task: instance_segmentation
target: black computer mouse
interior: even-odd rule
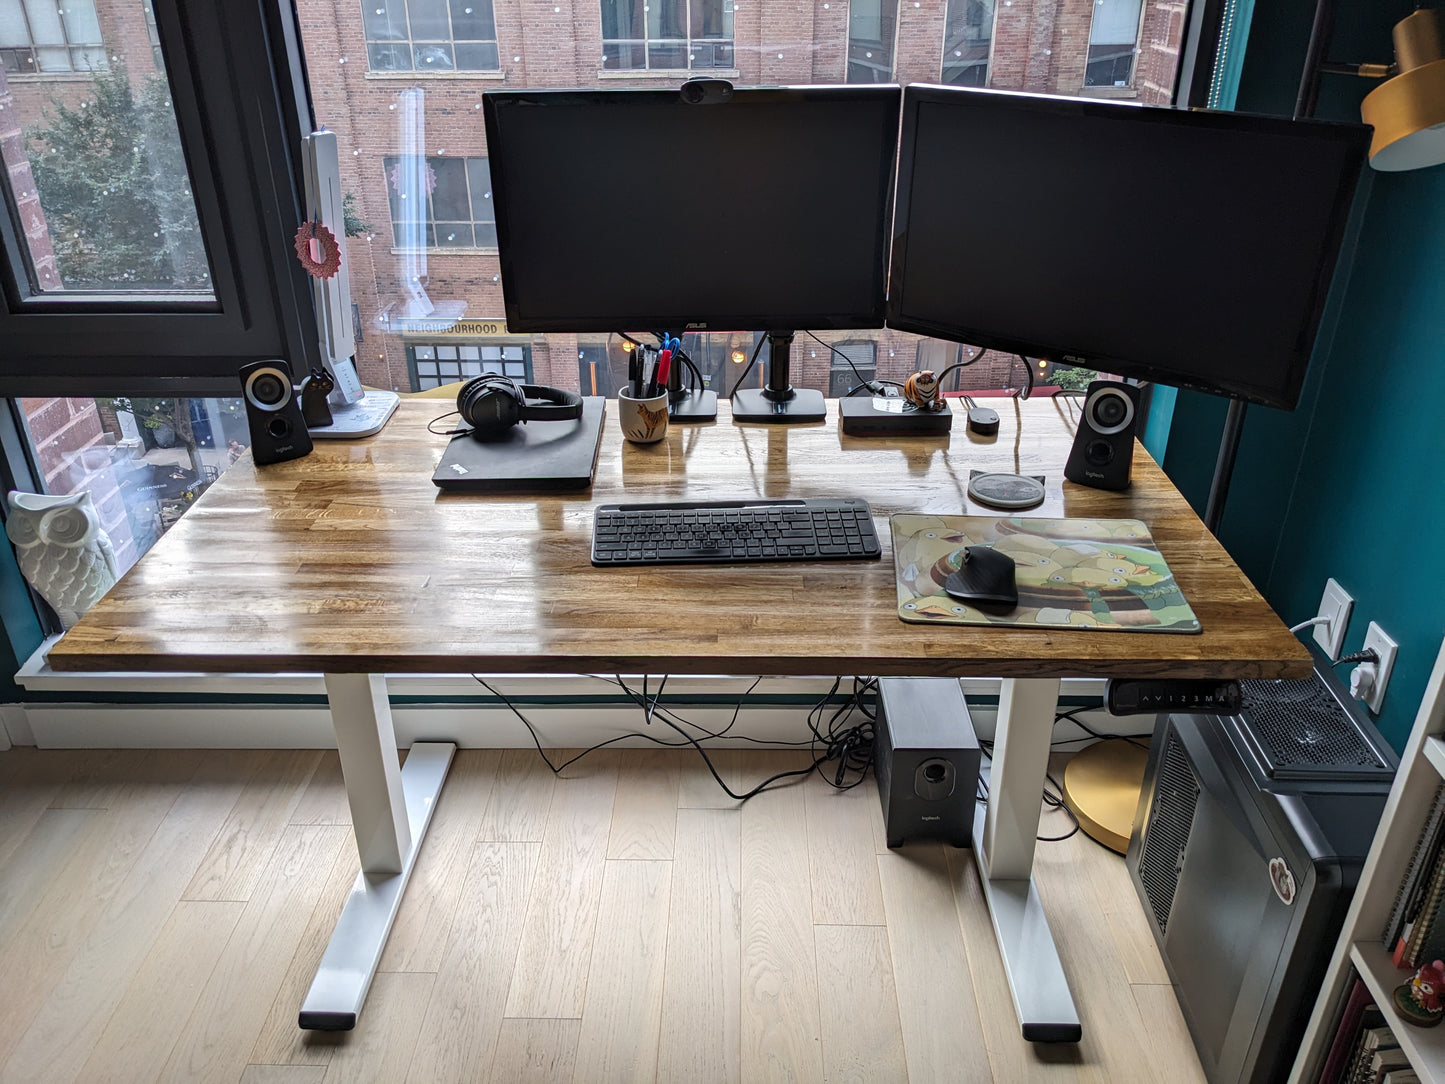
[[[1011,557],[996,550],[991,546],[976,545],[965,548],[963,565],[948,576],[944,585],[945,592],[950,596],[987,612],[1006,613],[1016,608],[1018,601],[1015,579],[1015,562]]]

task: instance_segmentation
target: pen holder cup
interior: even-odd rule
[[[668,427],[668,394],[665,388],[655,396],[635,399],[630,393],[630,387],[624,386],[618,390],[618,404],[620,425],[625,438],[633,443],[642,444],[654,443],[664,438]]]

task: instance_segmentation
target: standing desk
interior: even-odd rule
[[[1077,1040],[1080,1022],[1030,873],[1055,712],[1062,677],[1303,678],[1311,660],[1144,450],[1135,445],[1132,488],[1121,494],[1080,487],[1061,479],[1079,408],[1076,399],[1003,401],[997,437],[972,437],[959,413],[950,437],[863,438],[841,435],[834,401],[825,423],[807,426],[734,426],[723,402],[716,425],[672,428],[658,445],[626,445],[610,403],[591,492],[533,497],[442,494],[430,480],[445,439],[425,426],[446,407],[435,400],[407,400],[379,436],[321,443],[304,459],[257,469],[248,456],[234,465],[122,581],[49,651],[56,670],[321,672],[325,681],[362,867],[300,1014],[301,1027],[342,1030],[355,1024],[456,746],[445,741],[416,743],[400,768],[383,675],[389,672],[849,676],[982,676],[1003,678],[987,809],[976,828],[977,862],[1023,1034],[1030,1040]],[[890,513],[989,514],[965,495],[971,468],[1047,476],[1045,504],[1023,515],[1144,520],[1204,628],[1198,635],[923,626],[899,621],[888,522]],[[593,504],[625,501],[807,497],[855,495],[870,501],[885,554],[879,562],[594,569],[589,563]]]

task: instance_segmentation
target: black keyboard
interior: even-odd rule
[[[592,563],[599,566],[878,559],[882,553],[868,504],[860,499],[801,499],[797,500],[720,501],[598,506],[594,515]]]

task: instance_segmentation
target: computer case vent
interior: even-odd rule
[[[1242,725],[1238,728],[1271,778],[1356,778],[1375,773],[1387,779],[1393,775],[1393,765],[1363,733],[1354,716],[1337,699],[1343,690],[1317,676],[1302,680],[1242,681],[1244,703],[1237,721]]]
[[[1165,932],[1194,819],[1200,788],[1183,749],[1175,735],[1171,734],[1161,759],[1153,799],[1152,819],[1138,865],[1138,878],[1155,917],[1161,935]]]

